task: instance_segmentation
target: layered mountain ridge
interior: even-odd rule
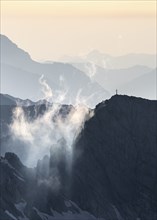
[[[2,84],[1,92],[4,93],[11,94],[17,98],[20,94],[20,98],[24,99],[28,98],[36,101],[42,98],[42,86],[40,82],[40,77],[43,75],[46,82],[52,90],[55,95],[59,92],[66,95],[66,96],[62,103],[70,104],[74,104],[77,96],[81,94],[81,96],[88,99],[88,104],[92,106],[96,104],[95,99],[98,102],[105,98],[109,96],[109,92],[107,91],[96,82],[91,82],[90,78],[85,74],[81,71],[70,64],[67,64],[59,62],[54,62],[50,64],[42,63],[32,60],[29,54],[20,48],[4,35],[0,35],[1,47],[1,86]],[[56,101],[54,94],[53,100]]]
[[[114,94],[116,89],[118,89],[119,93],[134,96],[146,98],[152,100],[156,98],[156,85],[157,81],[156,76],[156,55],[142,54],[130,54],[119,57],[114,57],[101,53],[98,51],[93,51],[83,58],[78,62],[74,60],[69,61],[65,59],[57,62],[52,61],[43,63],[34,61],[29,54],[20,48],[7,37],[3,35],[0,35],[1,47],[1,92],[3,93],[10,94],[16,97],[23,99],[27,98],[36,101],[43,98],[41,78],[41,75],[51,89],[53,94],[53,101],[56,102],[58,93],[66,96],[63,98],[62,103],[70,104],[74,105],[76,101],[80,101],[85,100],[88,106],[94,108],[95,105],[105,99],[109,98]]]

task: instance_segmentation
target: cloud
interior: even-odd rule
[[[84,122],[91,116],[90,112],[88,108],[85,104],[85,97],[83,100],[83,104],[80,103],[82,100],[80,96],[81,91],[76,98],[76,104],[73,108],[73,106],[62,105],[57,103],[47,105],[44,114],[40,114],[35,118],[31,119],[31,116],[24,110],[22,106],[18,106],[14,109],[12,123],[10,126],[11,133],[15,141],[19,140],[21,144],[22,142],[21,148],[24,146],[28,148],[28,151],[26,161],[26,165],[31,167],[36,165],[38,160],[43,158],[46,154],[54,157],[55,163],[54,167],[56,175],[51,176],[51,180],[55,180],[55,183],[58,183],[60,179],[59,174],[58,165],[63,158],[64,157],[67,168],[70,171],[72,165],[73,151],[73,146],[75,141],[77,137],[84,125]],[[65,97],[65,91],[61,92],[62,91],[58,92],[58,98],[48,85],[46,81],[43,76],[40,78],[40,82],[44,96],[48,101],[54,97],[55,97],[55,100],[60,101]],[[35,111],[37,111],[38,106],[35,106]],[[39,183],[43,183],[42,179]],[[63,81],[63,79],[60,80]]]
[[[44,99],[48,100],[49,101],[52,99],[53,95],[52,90],[48,84],[47,83],[45,79],[44,80],[44,75],[41,75],[40,79],[39,77],[39,82],[41,86],[41,89],[44,95]]]
[[[97,72],[97,68],[95,63],[91,61],[87,63],[86,64],[85,66],[87,75],[90,77],[91,81],[95,80],[94,79],[94,75],[95,76]]]

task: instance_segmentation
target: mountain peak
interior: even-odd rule
[[[124,106],[124,105],[129,107],[130,106],[134,104],[135,106],[135,104],[139,105],[139,104],[143,106],[150,106],[151,103],[151,106],[154,102],[155,106],[157,104],[156,101],[152,100],[145,99],[140,97],[131,96],[125,95],[116,94],[114,95],[109,99],[103,101],[97,105],[96,106],[95,110],[101,109],[105,107],[106,105],[110,105],[112,109],[115,105],[115,108],[123,108]]]
[[[7,36],[0,34],[1,50],[1,62],[4,63],[8,63],[13,65],[14,66],[16,62],[20,62],[24,63],[30,61],[31,59],[30,55],[22,49],[19,48],[18,45],[17,45],[10,40]]]

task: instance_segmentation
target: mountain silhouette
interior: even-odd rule
[[[6,153],[0,159],[0,168],[1,176],[0,180],[1,194],[1,219],[20,219],[20,218],[32,220],[37,219],[57,220],[66,219],[76,219],[85,220],[89,219],[122,220],[135,220],[139,219],[146,220],[156,220],[157,216],[157,115],[157,101],[152,101],[144,99],[119,95],[115,95],[110,99],[98,104],[94,110],[94,114],[85,124],[73,147],[73,161],[70,176],[66,168],[65,152],[61,150],[59,159],[57,160],[52,150],[48,155],[43,155],[43,159],[39,160],[35,168],[27,168],[14,153]],[[55,183],[54,172],[57,165],[59,174],[61,181],[60,189],[54,190]],[[64,148],[65,143],[63,138],[58,144]]]
[[[138,54],[132,53],[124,55],[118,56],[112,56],[108,54],[101,52],[97,50],[93,50],[89,52],[89,53],[82,56],[78,56],[72,57],[68,56],[64,56],[60,58],[61,62],[74,63],[80,63],[84,62],[88,63],[89,62],[93,62],[97,65],[103,68],[104,68],[104,66],[108,69],[125,69],[130,68],[130,67],[139,65],[142,66],[147,66],[150,68],[156,68],[156,55],[148,54]]]
[[[37,62],[32,60],[29,54],[20,48],[4,35],[0,35],[1,45],[1,61],[2,69],[1,73],[2,83],[1,81],[2,87],[1,92],[4,93],[11,94],[17,97],[20,95],[20,98],[24,99],[29,98],[35,100],[41,99],[41,87],[38,82],[41,75],[44,75],[45,79],[54,92],[60,91],[64,93],[66,92],[66,97],[64,103],[74,103],[79,93],[88,100],[87,103],[92,106],[93,106],[100,101],[109,96],[108,92],[96,82],[92,82],[88,76],[81,71],[69,64],[60,63],[54,62],[50,64],[42,63]]]

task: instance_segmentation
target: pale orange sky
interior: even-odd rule
[[[135,0],[129,1],[60,1],[11,1],[1,0],[1,33],[6,35],[21,47],[30,53],[33,59],[40,60],[51,60],[56,59],[65,54],[70,55],[75,55],[88,53],[91,49],[97,49],[103,52],[113,55],[120,55],[128,53],[156,53],[156,0],[142,1],[137,1]]]

